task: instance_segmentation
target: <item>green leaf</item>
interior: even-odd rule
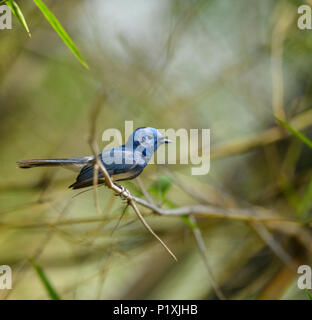
[[[170,188],[172,184],[172,180],[166,175],[161,175],[158,180],[151,185],[150,191],[154,193],[155,194],[161,193],[161,195],[165,195]]]
[[[312,300],[312,296],[308,289],[305,289],[306,294],[309,300]]]
[[[28,33],[29,37],[31,37],[31,33],[30,32],[27,24],[23,14],[17,3],[13,0],[6,0],[5,2],[10,8],[13,14],[16,16],[20,23],[26,31]]]
[[[35,261],[31,261],[32,264],[41,281],[45,288],[47,292],[51,299],[52,300],[61,300],[60,296],[58,294],[45,274],[45,273],[41,266],[38,265]]]
[[[163,175],[159,177],[158,180],[153,183],[149,189],[149,191],[153,194],[158,197],[159,200],[161,200],[162,204],[165,204],[171,208],[172,208],[176,207],[171,201],[167,199],[166,195],[172,185],[172,180],[167,175]]]
[[[312,141],[310,140],[304,135],[292,127],[291,126],[289,123],[281,119],[280,119],[276,116],[275,115],[276,120],[283,126],[288,130],[295,136],[299,139],[309,147],[312,149]]]
[[[82,56],[74,43],[68,34],[54,15],[48,8],[41,0],[33,0],[34,2],[41,11],[47,20],[67,46],[77,58],[83,66],[89,69],[88,65]]]

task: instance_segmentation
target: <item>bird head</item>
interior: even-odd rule
[[[153,153],[154,152],[155,152],[160,145],[171,142],[170,140],[162,136],[162,135],[157,129],[150,127],[144,127],[140,128],[137,128],[132,134],[129,138],[126,144],[126,147],[130,147],[134,150],[139,151],[146,154],[147,157],[151,157]]]

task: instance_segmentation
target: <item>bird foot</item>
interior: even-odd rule
[[[129,195],[130,197],[130,192],[124,187],[115,183],[115,185],[121,189],[121,191],[120,192],[115,194],[115,196],[120,196],[122,200],[126,200],[127,202]]]

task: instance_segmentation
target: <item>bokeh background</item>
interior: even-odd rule
[[[31,40],[17,21],[13,18],[13,30],[0,30],[0,264],[10,265],[13,270],[13,290],[0,290],[0,299],[49,299],[49,295],[30,261],[37,261],[61,299],[218,299],[211,283],[211,271],[219,288],[227,299],[307,299],[306,292],[297,288],[297,266],[303,264],[312,265],[311,202],[312,193],[311,150],[276,123],[273,113],[287,121],[311,138],[312,31],[297,29],[298,6],[312,1],[270,0],[99,0],[77,1],[45,0],[48,6],[69,33],[90,66],[90,70],[85,69],[71,53],[31,1],[18,1],[28,22],[32,35]],[[91,154],[88,138],[90,133],[90,112],[96,103],[100,103],[96,136],[100,149],[106,145],[100,139],[106,128],[116,128],[123,132],[125,120],[133,120],[135,127],[148,126],[159,128],[211,128],[211,168],[208,175],[192,177],[189,165],[147,166],[139,183],[134,180],[123,184],[134,194],[143,198],[142,186],[158,205],[169,208],[201,203],[226,210],[236,209],[248,214],[251,219],[201,217],[197,218],[207,256],[203,259],[192,229],[181,217],[162,217],[140,207],[148,223],[177,255],[178,263],[174,261],[140,222],[131,208],[103,187],[98,190],[101,214],[96,209],[92,188],[83,193],[66,188],[75,180],[75,173],[55,168],[18,169],[16,163],[19,159],[81,156]],[[272,212],[289,222],[258,221],[252,220],[256,209]]]

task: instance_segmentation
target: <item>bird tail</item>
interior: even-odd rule
[[[75,168],[79,169],[83,167],[85,165],[93,161],[94,157],[93,156],[90,156],[86,157],[73,158],[63,159],[35,159],[21,160],[17,162],[19,168],[23,168],[23,169],[36,167],[40,167],[63,166],[75,169]]]

